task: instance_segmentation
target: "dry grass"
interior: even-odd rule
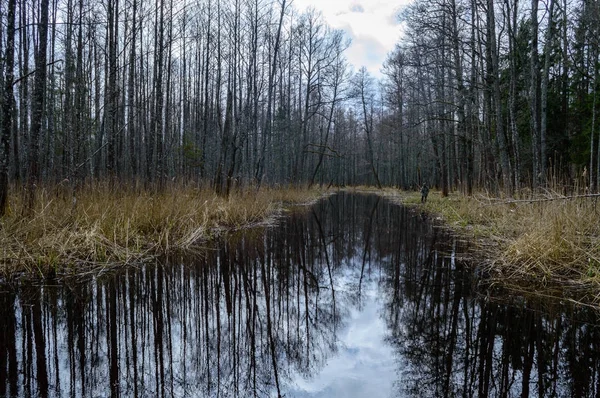
[[[471,197],[455,194],[442,198],[439,192],[431,192],[423,209],[442,218],[450,227],[469,238],[473,242],[478,259],[491,276],[493,281],[504,286],[544,294],[578,297],[584,296],[587,303],[600,304],[600,209],[599,198],[582,197],[568,198],[553,191],[525,200],[512,200],[495,198],[488,195],[478,194]],[[415,206],[420,203],[420,196],[417,192],[405,193],[385,190],[384,195]]]
[[[156,255],[170,253],[174,251],[193,251],[202,247],[203,243],[226,231],[269,222],[288,205],[309,202],[322,195],[321,191],[298,188],[249,190],[235,192],[228,198],[217,196],[212,191],[179,186],[170,188],[160,193],[133,190],[127,188],[112,190],[105,187],[87,188],[78,192],[73,200],[73,193],[61,187],[39,190],[36,209],[31,217],[22,217],[22,205],[19,194],[10,198],[11,207],[7,216],[0,220],[0,272],[6,276],[18,273],[35,274],[42,276],[56,273],[81,272],[100,266],[104,267],[142,261]]]

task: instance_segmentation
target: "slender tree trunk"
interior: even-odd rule
[[[435,89],[437,104],[438,120],[434,123],[438,126],[432,134],[438,134],[435,140],[437,144],[437,150],[436,157],[439,163],[439,175],[442,191],[441,193],[443,198],[449,196],[448,175],[447,140],[449,135],[446,111],[446,105],[447,101],[446,94],[446,68],[443,61],[447,58],[446,37],[445,33],[447,25],[447,16],[443,13],[441,24],[441,34],[439,34],[439,47],[436,53],[437,61],[436,74],[435,78],[437,83]]]
[[[137,0],[133,0],[132,7],[132,17],[131,38],[129,60],[128,102],[128,135],[129,139],[131,172],[134,180],[137,178],[138,170],[137,157],[138,159],[138,149],[136,145],[136,137],[138,133],[136,126],[135,92],[136,86],[136,57],[137,35]]]
[[[274,84],[277,68],[277,63],[280,44],[281,33],[286,7],[286,0],[282,0],[281,9],[277,32],[273,52],[273,56],[270,70],[268,83],[267,106],[264,131],[262,133],[262,141],[260,157],[258,161],[256,176],[258,188],[260,188],[264,172],[265,166],[266,147],[267,139],[271,135],[272,123],[272,112],[274,92]]]
[[[74,124],[75,148],[74,158],[75,164],[75,170],[70,171],[75,174],[77,184],[82,183],[85,173],[84,162],[86,162],[85,157],[85,141],[88,139],[83,135],[84,125],[84,113],[87,113],[87,108],[85,104],[85,94],[86,90],[83,70],[84,68],[83,49],[83,8],[84,0],[79,0],[79,15],[76,60],[75,89],[75,120]]]
[[[367,148],[367,155],[371,170],[376,183],[379,189],[381,189],[382,185],[380,181],[379,176],[375,163],[372,134],[373,134],[373,114],[372,103],[367,103],[367,80],[368,78],[366,68],[363,67],[359,72],[360,96],[363,113],[363,117],[364,129],[366,134]],[[367,109],[369,105],[370,109]]]
[[[595,180],[594,171],[594,146],[597,117],[596,107],[597,107],[598,74],[599,74],[597,66],[594,72],[594,76],[592,88],[593,92],[592,111],[592,116],[590,136],[590,152],[589,175],[590,176],[589,183],[589,190],[591,194],[595,189],[594,184]],[[600,169],[600,141],[598,144],[598,161],[596,166]],[[598,60],[598,56],[596,53],[594,56],[594,60],[597,64]],[[600,180],[600,171],[598,173],[598,180]],[[600,184],[600,181],[597,182]],[[598,184],[597,187],[600,187]]]
[[[36,69],[34,79],[34,87],[32,109],[32,119],[30,143],[29,154],[29,164],[28,181],[26,193],[26,199],[25,214],[30,216],[33,212],[37,185],[39,181],[40,172],[39,167],[39,146],[40,134],[42,129],[45,101],[47,74],[47,67],[46,63],[47,57],[48,26],[49,16],[49,0],[40,0],[40,16],[38,28],[38,47],[35,58]]]
[[[500,88],[500,81],[498,53],[496,35],[495,17],[494,4],[494,0],[487,0],[487,8],[488,18],[487,23],[488,31],[488,55],[491,68],[487,69],[492,73],[488,77],[491,82],[493,93],[494,110],[496,135],[502,167],[502,173],[504,189],[510,197],[513,192],[510,162],[509,154],[505,136],[502,112],[502,100]]]
[[[594,87],[595,85],[594,93],[594,97],[593,101],[594,103],[592,121],[592,136],[595,134],[597,121],[597,96],[600,89],[598,86],[599,68],[597,67],[595,68]],[[597,167],[596,182],[596,191],[600,192],[600,134],[598,138],[597,153],[597,159],[596,163]],[[598,54],[598,49],[596,49],[596,64],[600,63],[600,60]],[[591,175],[591,179],[594,177]],[[591,174],[591,168],[590,171]]]
[[[539,0],[531,0],[531,35],[530,92],[530,106],[531,122],[532,140],[533,170],[532,181],[534,189],[538,187],[540,180],[540,132],[539,109],[539,98],[538,94],[539,88],[539,71],[538,48],[538,4]]]
[[[552,43],[554,38],[554,18],[555,0],[550,0],[548,15],[548,25],[546,29],[544,52],[544,65],[541,86],[541,111],[540,134],[540,172],[542,180],[546,182],[547,176],[547,134],[548,104],[548,91],[550,67],[550,55],[552,47]]]
[[[64,111],[62,127],[65,136],[64,140],[62,166],[68,170],[68,175],[73,169],[73,158],[72,154],[74,139],[73,135],[74,125],[74,119],[77,112],[74,107],[72,92],[75,85],[75,63],[72,48],[74,26],[74,5],[72,0],[68,0],[67,5],[67,17],[65,51],[64,96]],[[54,102],[53,94],[49,100],[52,105]],[[55,35],[53,28],[53,38]],[[50,78],[52,83],[54,78]]]
[[[337,49],[336,62],[333,79],[333,91],[330,109],[327,121],[327,125],[324,139],[320,142],[319,158],[309,183],[309,187],[313,185],[327,149],[329,138],[333,124],[333,117],[338,105],[338,94],[345,72],[345,66],[342,57],[343,48],[339,47]]]
[[[521,180],[520,140],[517,124],[517,60],[518,54],[515,29],[517,24],[518,0],[512,1],[512,10],[510,0],[506,0],[508,38],[510,58],[509,67],[510,82],[508,102],[508,110],[509,126],[511,134],[512,145],[514,157],[513,166],[514,171],[513,178],[514,188],[519,191]]]
[[[202,142],[200,150],[200,178],[203,179],[205,175],[206,161],[206,143],[209,130],[209,120],[210,112],[209,114],[210,102],[209,83],[210,59],[210,49],[212,40],[211,35],[211,21],[212,17],[211,12],[211,0],[208,0],[208,18],[206,45],[204,72],[204,98],[203,121],[203,125]]]
[[[50,87],[46,95],[47,96],[44,111],[47,116],[47,131],[45,137],[45,151],[40,153],[42,159],[45,159],[46,167],[42,168],[46,181],[55,181],[61,177],[56,167],[56,162],[55,155],[58,151],[56,144],[56,133],[55,102],[56,98],[55,79],[55,67],[57,14],[58,0],[52,0],[52,21],[49,22],[51,27],[50,34],[50,72],[48,80]],[[65,144],[63,150],[63,154],[69,154],[71,143],[71,131],[66,134]],[[65,162],[69,157],[63,156],[63,168],[67,165]]]
[[[455,0],[451,0],[450,4],[452,12],[452,48],[456,81],[457,87],[458,104],[457,113],[457,135],[461,148],[465,148],[467,139],[466,136],[466,118],[465,113],[467,93],[464,82],[464,76],[461,55],[459,44],[459,32],[457,23],[458,17],[457,9]],[[466,156],[462,156],[461,166],[461,170],[467,169],[465,163],[468,161]],[[464,185],[464,175],[461,171],[461,181]]]
[[[118,22],[119,9],[118,0],[109,0],[107,9],[108,17],[108,80],[106,90],[106,100],[105,104],[106,110],[105,127],[107,134],[107,151],[106,168],[111,184],[114,184],[117,172],[116,167],[116,141],[118,121],[118,109],[117,105],[118,99],[117,79],[118,69],[117,58]]]
[[[0,217],[5,215],[8,203],[8,172],[10,148],[9,146],[11,131],[12,133],[14,95],[13,91],[14,71],[14,49],[15,27],[15,18],[16,0],[8,0],[7,9],[6,43],[5,62],[4,89],[2,103],[2,121],[0,139]]]

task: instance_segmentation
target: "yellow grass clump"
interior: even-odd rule
[[[159,192],[123,188],[111,189],[104,187],[85,188],[74,193],[59,186],[51,189],[39,189],[34,212],[30,217],[23,217],[22,195],[13,195],[10,199],[11,206],[8,213],[0,222],[0,272],[6,276],[21,272],[43,276],[52,275],[58,272],[78,272],[101,266],[119,265],[144,260],[156,255],[185,250],[194,251],[207,241],[223,232],[269,222],[288,205],[310,202],[322,194],[318,189],[294,188],[239,190],[226,197],[216,195],[212,190],[181,186],[172,186]]]

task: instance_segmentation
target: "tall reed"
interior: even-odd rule
[[[31,274],[46,275],[58,272],[76,272],[98,266],[119,265],[144,260],[153,256],[180,250],[197,250],[208,240],[225,231],[268,222],[287,205],[311,201],[320,195],[320,191],[300,188],[261,189],[258,193],[253,189],[235,191],[228,197],[218,196],[212,190],[188,186],[174,185],[160,191],[138,189],[126,186],[111,188],[106,184],[96,184],[76,191],[60,185],[50,188],[39,189],[35,208],[31,216],[23,217],[24,204],[19,193],[11,195],[9,212],[0,222],[0,272],[10,276],[20,272]]]

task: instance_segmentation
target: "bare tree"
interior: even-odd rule
[[[4,215],[7,209],[8,201],[9,178],[8,173],[10,148],[9,144],[13,123],[13,112],[14,96],[13,92],[14,78],[14,50],[15,28],[15,18],[16,0],[9,0],[7,6],[7,18],[6,39],[4,85],[2,101],[2,121],[0,137],[0,218]]]
[[[366,136],[367,152],[367,159],[376,184],[381,189],[382,185],[379,179],[373,148],[374,120],[374,111],[375,103],[373,81],[372,77],[370,76],[365,67],[362,67],[354,77],[353,83],[355,92],[358,98],[362,113],[363,126],[362,126]]]
[[[35,56],[35,64],[36,68],[34,76],[34,89],[32,99],[32,116],[31,133],[29,149],[29,164],[26,202],[27,204],[25,210],[30,215],[33,211],[35,202],[36,188],[39,181],[40,174],[39,153],[39,146],[40,134],[42,130],[43,118],[45,106],[46,87],[47,81],[47,48],[48,40],[49,0],[41,0],[39,5],[38,46]]]

